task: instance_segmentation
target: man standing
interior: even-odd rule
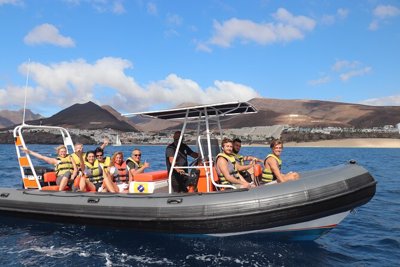
[[[182,141],[180,145],[175,164],[178,168],[174,168],[171,179],[172,187],[174,192],[187,192],[188,190],[186,186],[187,176],[187,169],[180,168],[178,167],[184,167],[188,166],[188,162],[187,157],[188,155],[194,158],[198,158],[198,153],[194,152],[189,146],[184,143],[184,138],[182,135]],[[166,158],[166,165],[169,174],[171,167],[175,154],[181,134],[181,131],[176,131],[173,136],[173,142],[167,146],[165,154]]]

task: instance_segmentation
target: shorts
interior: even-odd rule
[[[58,185],[60,185],[61,181],[63,177],[67,177],[68,179],[68,186],[72,186],[70,185],[74,182],[70,180],[71,176],[72,176],[71,171],[66,171],[64,174],[60,175],[57,176],[56,183]]]
[[[249,183],[253,182],[253,180],[250,173],[246,170],[245,171],[241,171],[239,172],[242,177]]]
[[[121,184],[117,184],[118,188],[119,188],[119,192],[123,192],[129,188],[129,185],[126,183],[119,183]]]
[[[89,181],[93,183],[92,184],[96,187],[96,191],[98,192],[102,192],[103,189],[102,184],[103,186],[103,181]]]

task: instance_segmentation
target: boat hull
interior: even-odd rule
[[[375,194],[376,183],[372,176],[361,166],[354,164],[346,164],[324,169],[301,173],[302,178],[297,181],[259,187],[249,190],[226,190],[222,192],[181,194],[124,194],[61,192],[0,188],[0,213],[27,218],[118,227],[124,227],[140,231],[186,235],[229,236],[280,233],[310,233],[310,240],[334,227],[355,208],[367,203]]]

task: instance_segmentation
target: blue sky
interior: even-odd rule
[[[288,99],[312,99],[378,105],[400,105],[400,1],[273,1],[269,0],[253,1],[231,1],[209,0],[198,1],[92,0],[0,0],[0,33],[1,37],[0,60],[0,109],[16,110],[22,108],[24,101],[24,92],[27,91],[27,107],[37,113],[49,116],[72,104],[92,101],[101,105],[110,105],[123,113],[173,107],[183,102],[214,103],[239,100],[244,101],[257,97]],[[25,86],[28,69],[29,73],[28,86]]]

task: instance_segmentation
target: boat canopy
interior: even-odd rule
[[[251,113],[255,113],[257,112],[256,108],[247,102],[226,102],[228,103],[223,103],[204,105],[195,106],[178,108],[166,110],[157,111],[145,112],[132,113],[122,114],[123,116],[130,117],[138,115],[148,116],[149,117],[168,120],[177,119],[188,119],[193,118],[197,119],[207,117],[218,117],[228,115],[234,115]]]
[[[212,150],[211,132],[209,124],[211,119],[215,119],[217,122],[221,138],[222,138],[221,117],[242,114],[257,113],[257,109],[248,102],[228,102],[226,103],[222,103],[185,107],[159,111],[143,112],[136,113],[122,114],[123,116],[130,117],[140,115],[153,118],[169,120],[182,119],[184,120],[182,127],[181,133],[175,152],[174,158],[172,162],[168,177],[169,183],[169,193],[172,193],[171,180],[173,169],[179,168],[182,169],[192,169],[199,168],[199,166],[175,166],[179,150],[186,127],[187,123],[197,121],[198,125],[197,132],[197,148],[198,146],[201,161],[205,170],[207,179],[207,192],[210,192],[210,181],[217,188],[235,188],[231,185],[227,185],[217,184],[214,179],[213,160],[216,155]],[[205,127],[205,137],[201,130],[202,126]],[[218,145],[217,138],[215,140]],[[202,141],[203,137],[205,140]]]

